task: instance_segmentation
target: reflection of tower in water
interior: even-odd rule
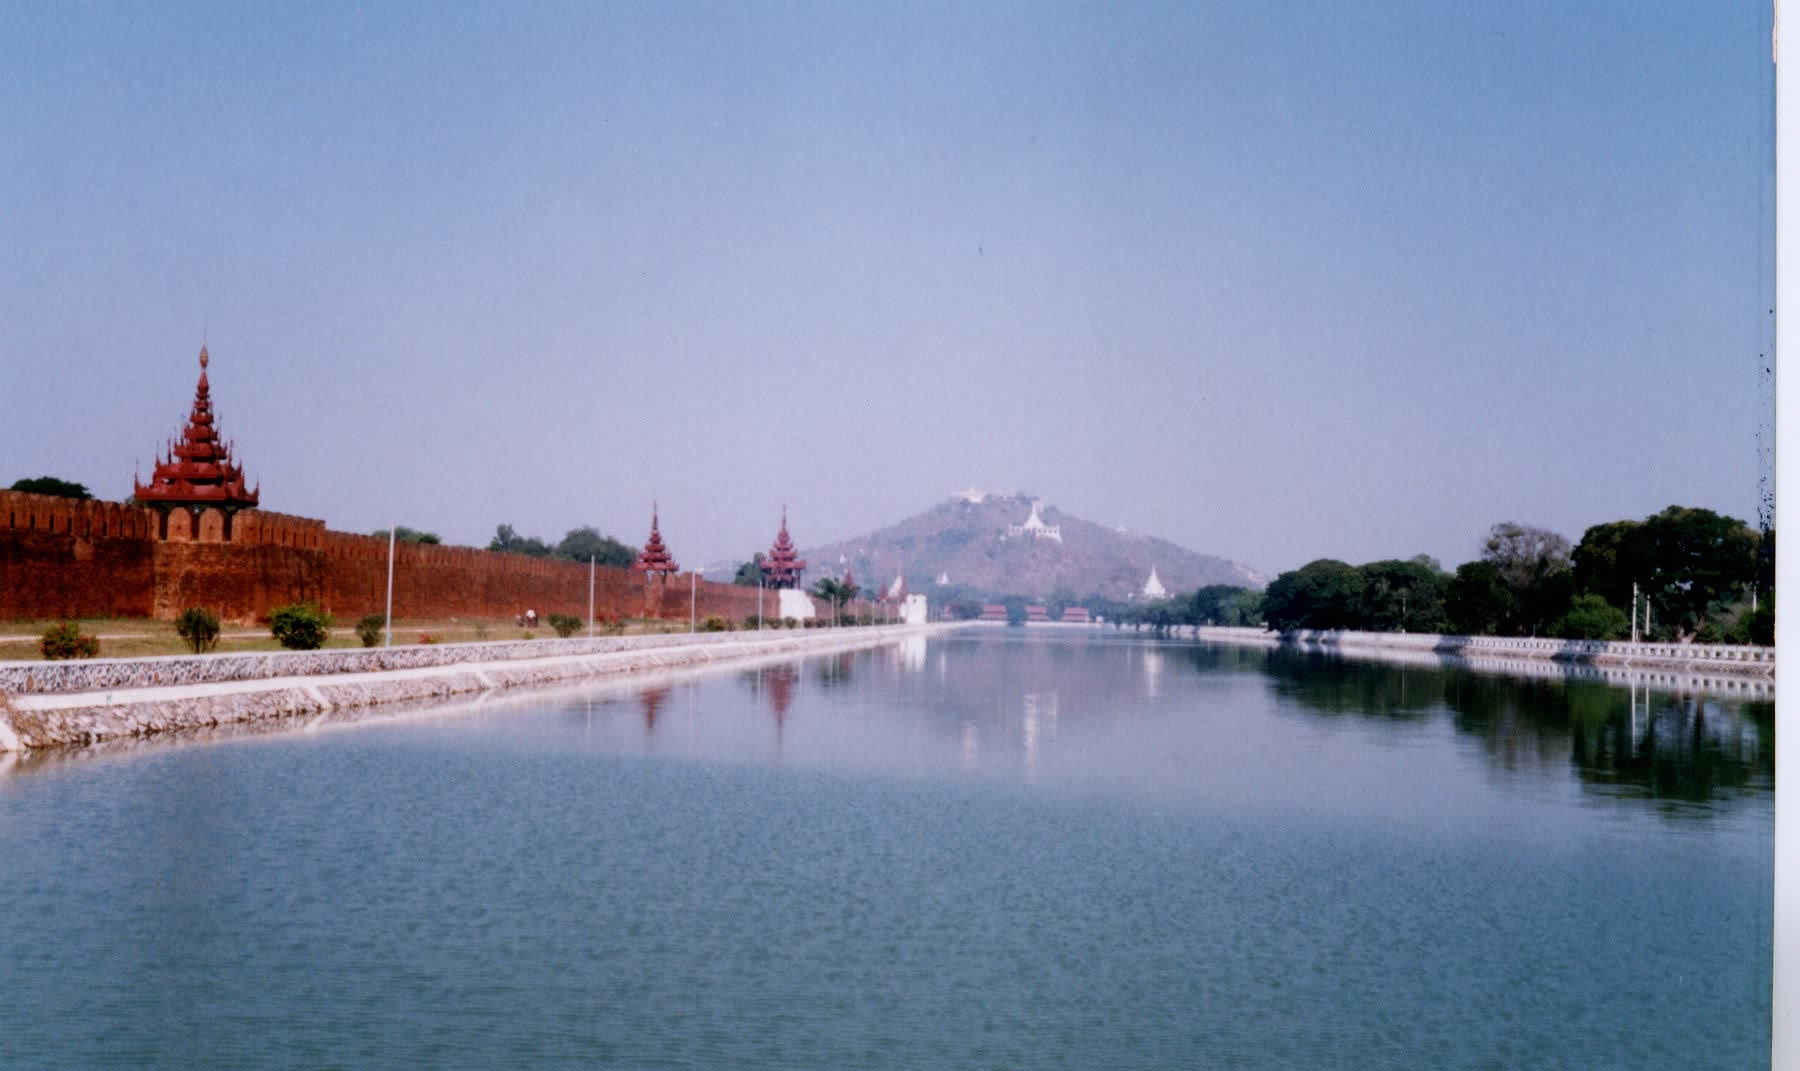
[[[775,716],[776,727],[779,733],[784,724],[785,715],[791,704],[794,687],[798,681],[799,675],[797,669],[791,665],[780,665],[765,669],[761,675],[761,682]]]

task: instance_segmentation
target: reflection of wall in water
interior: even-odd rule
[[[1054,740],[1059,710],[1059,698],[1056,692],[1027,693],[1023,698],[1020,726],[1027,767],[1035,765],[1041,733]]]

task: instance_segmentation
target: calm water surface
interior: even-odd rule
[[[1774,711],[1760,704],[1097,635],[1047,638],[998,631],[610,689],[537,695],[316,731],[35,760],[0,774],[0,1067],[1667,1068],[1768,1066]]]

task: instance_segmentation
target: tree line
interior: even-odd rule
[[[500,524],[487,550],[585,563],[591,559],[598,565],[626,568],[632,564],[638,553],[636,549],[588,525],[572,529],[554,546],[536,536],[521,536],[510,524]]]
[[[1495,524],[1484,540],[1480,557],[1448,571],[1429,556],[1355,564],[1323,558],[1276,577],[1263,592],[1221,585],[1133,609],[1114,620],[1157,628],[1196,624],[1266,625],[1280,631],[1296,629],[1431,632],[1469,635],[1545,636],[1575,639],[1627,639],[1634,633],[1646,640],[1772,644],[1774,628],[1774,533],[1704,509],[1673,506],[1642,520],[1619,520],[1589,527],[1575,546],[1556,532],[1510,522]]]

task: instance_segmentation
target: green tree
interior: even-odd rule
[[[1502,621],[1498,631],[1518,635],[1536,635],[1545,631],[1568,610],[1574,589],[1569,543],[1563,536],[1549,530],[1508,522],[1493,525],[1483,545],[1483,559],[1494,566],[1498,576],[1514,599],[1510,617]]]
[[[396,526],[393,532],[393,537],[398,542],[405,542],[428,545],[439,545],[442,541],[438,534],[414,529],[404,526]],[[383,529],[371,533],[375,537],[386,540],[389,536],[389,530]]]
[[[734,585],[755,587],[760,585],[763,581],[762,565],[765,557],[763,553],[757,551],[751,560],[740,565],[733,579]]]
[[[1501,577],[1498,567],[1490,561],[1481,560],[1460,565],[1446,587],[1445,610],[1450,626],[1456,633],[1464,635],[1490,635],[1502,632],[1515,616],[1516,599]]]
[[[1629,636],[1630,623],[1625,612],[1609,603],[1603,596],[1595,593],[1584,593],[1573,598],[1570,608],[1551,630],[1559,637],[1570,639],[1597,640],[1612,640]]]
[[[183,610],[175,621],[175,632],[190,648],[195,654],[206,653],[216,646],[221,629],[220,619],[217,614],[205,608],[190,607]]]
[[[1232,626],[1245,624],[1245,595],[1257,594],[1241,586],[1220,584],[1204,586],[1189,596],[1189,623],[1200,625],[1221,625]]]
[[[1642,553],[1649,566],[1648,589],[1660,620],[1687,633],[1697,633],[1709,619],[1745,595],[1758,574],[1758,533],[1739,520],[1703,509],[1672,506],[1644,521],[1638,536],[1643,542]]]
[[[44,477],[19,479],[11,487],[11,491],[85,500],[93,497],[85,485],[49,476]]]
[[[520,536],[511,525],[503,524],[498,526],[495,537],[488,546],[487,550],[522,554],[534,557],[550,557],[554,551],[542,538]]]
[[[1341,561],[1321,558],[1297,570],[1281,574],[1269,586],[1263,599],[1263,613],[1270,626],[1282,631],[1297,629],[1345,629],[1358,627],[1363,619],[1362,598],[1366,583],[1361,570]]]
[[[816,581],[811,591],[813,595],[831,602],[835,613],[854,599],[861,589],[850,580],[825,577]]]
[[[378,645],[382,639],[387,627],[386,617],[382,614],[368,614],[360,618],[355,628],[357,634],[360,641],[365,648],[372,648]]]
[[[44,658],[50,660],[61,660],[98,657],[100,649],[98,637],[91,634],[83,634],[74,622],[65,621],[51,626],[43,634],[40,641],[40,651]]]
[[[284,648],[296,650],[311,650],[323,647],[328,638],[332,620],[316,603],[294,603],[275,608],[270,614],[271,633]]]
[[[1363,628],[1373,631],[1438,632],[1449,625],[1444,606],[1445,591],[1450,578],[1443,574],[1435,561],[1426,555],[1407,560],[1384,560],[1359,566],[1365,581],[1362,602]]]
[[[573,529],[566,534],[553,551],[553,557],[585,563],[592,557],[596,564],[620,568],[628,568],[636,557],[638,551],[613,537],[602,534],[590,525]]]
[[[1634,583],[1642,584],[1648,582],[1651,570],[1643,555],[1647,547],[1642,535],[1642,521],[1621,520],[1592,526],[1586,530],[1571,554],[1575,587],[1578,592],[1598,594],[1617,608],[1630,605]]]

